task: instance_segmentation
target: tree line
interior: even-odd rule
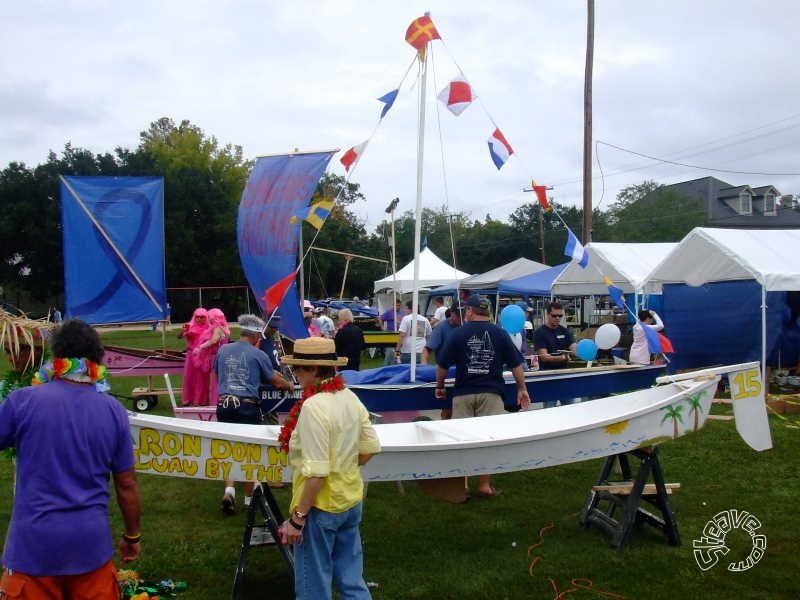
[[[63,304],[63,268],[61,215],[58,177],[62,176],[162,176],[165,182],[166,279],[169,287],[209,285],[236,285],[245,283],[236,243],[237,208],[253,161],[245,159],[240,145],[223,145],[191,122],[160,118],[140,133],[139,145],[133,150],[121,147],[99,155],[67,143],[59,156],[51,150],[46,161],[35,167],[12,161],[0,174],[0,295],[10,301],[21,296],[44,304]],[[472,219],[465,213],[423,208],[422,231],[432,251],[464,272],[479,273],[522,257],[553,265],[564,262],[563,249],[566,237],[563,223],[551,212],[543,212],[537,203],[522,204],[505,221]],[[593,211],[593,241],[661,242],[678,241],[694,227],[703,224],[704,214],[694,202],[676,195],[647,180],[623,189],[607,211]],[[390,260],[390,225],[386,221],[370,233],[348,207],[366,200],[358,184],[326,172],[319,184],[313,198],[340,196],[338,202],[315,241],[317,247]],[[341,288],[346,259],[339,255],[312,251],[305,262],[305,289],[308,298],[338,297]],[[354,259],[348,265],[344,296],[371,296],[373,281],[389,274],[387,264]],[[409,211],[395,217],[396,260],[399,268],[413,258],[414,214]],[[582,209],[553,204],[566,223],[579,237],[582,225]],[[636,203],[646,195],[660,195],[659,202]],[[316,231],[304,223],[303,239],[310,240]]]

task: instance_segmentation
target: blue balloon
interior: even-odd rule
[[[508,305],[501,311],[500,320],[501,325],[508,333],[512,334],[520,333],[523,329],[525,318],[524,311],[517,305]]]
[[[576,354],[581,360],[590,361],[594,359],[597,356],[598,348],[594,341],[590,339],[582,339],[576,345]]]

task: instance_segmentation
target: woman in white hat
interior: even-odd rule
[[[347,358],[337,356],[333,340],[319,337],[296,340],[293,354],[284,357],[283,362],[293,366],[295,374],[304,390],[303,395],[287,417],[280,433],[279,440],[293,470],[293,486],[289,517],[282,526],[282,542],[294,545],[295,598],[314,600],[332,597],[332,583],[336,586],[342,598],[366,599],[371,597],[363,578],[363,556],[359,528],[362,513],[363,485],[359,467],[380,451],[380,445],[366,409],[354,393],[346,389],[341,376],[336,374],[336,367],[346,364]]]

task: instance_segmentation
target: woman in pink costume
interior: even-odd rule
[[[203,308],[197,308],[194,312],[191,321],[186,323],[178,334],[178,338],[183,338],[187,339],[186,358],[184,363],[183,386],[183,405],[201,405],[201,399],[208,403],[208,376],[203,374],[197,367],[193,359],[194,351],[211,330],[207,311]]]
[[[213,362],[220,347],[228,342],[230,335],[230,329],[224,314],[218,307],[208,310],[208,315],[211,326],[195,349],[193,353],[198,366],[208,376],[208,397],[207,404],[216,406],[218,397],[217,377],[213,368]]]

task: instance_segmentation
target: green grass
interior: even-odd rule
[[[475,500],[456,506],[424,495],[415,484],[378,483],[369,484],[362,527],[365,555],[365,578],[379,585],[372,591],[375,599],[554,599],[549,577],[562,592],[571,587],[571,579],[588,578],[596,590],[636,599],[702,598],[706,599],[787,599],[799,596],[795,575],[800,544],[800,521],[791,512],[800,502],[796,463],[800,450],[800,419],[794,416],[783,419],[771,417],[774,449],[759,454],[751,450],[737,437],[734,422],[711,421],[699,432],[661,446],[661,463],[667,480],[683,484],[671,497],[683,543],[680,547],[669,547],[660,532],[644,526],[637,528],[624,552],[613,550],[597,529],[581,529],[577,518],[601,466],[601,460],[496,476],[493,483],[505,493],[491,500]],[[217,600],[229,597],[243,524],[243,516],[225,517],[219,509],[222,483],[144,475],[139,477],[143,501],[143,557],[133,566],[147,579],[170,578],[187,581],[190,590],[177,597],[196,600]],[[730,509],[749,511],[759,519],[768,542],[765,556],[752,569],[736,573],[725,570],[728,561],[745,559],[750,547],[749,537],[732,532],[727,539],[732,552],[710,571],[700,571],[692,555],[692,540],[699,539],[706,523],[718,512]],[[290,582],[274,547],[253,548],[248,563],[248,598],[291,598]],[[4,530],[10,517],[12,464],[4,459],[0,463],[0,503],[0,528]],[[580,589],[567,598],[603,598],[598,593]],[[528,548],[539,541],[539,531],[548,523],[554,524],[528,558]],[[288,505],[288,489],[274,491],[282,507]],[[113,531],[122,530],[117,508],[112,505]],[[132,379],[116,379],[112,384],[120,394]],[[528,572],[532,560],[539,556],[533,577]],[[163,401],[155,412],[168,414]],[[103,335],[108,339],[131,332]],[[138,337],[127,343],[142,346]]]

